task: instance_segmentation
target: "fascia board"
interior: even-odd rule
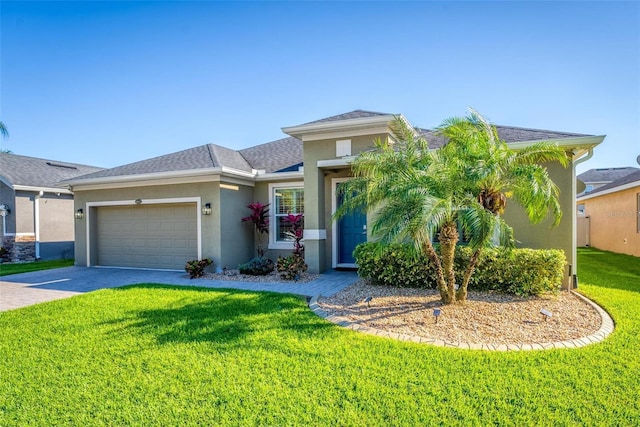
[[[594,198],[601,196],[618,192],[630,189],[637,187],[640,187],[640,180],[629,183],[605,190],[600,191],[593,193],[589,193],[576,199],[577,202],[582,201]]]
[[[346,167],[350,166],[353,161],[355,160],[355,156],[347,156],[349,157],[338,158],[340,159],[318,160],[317,165],[318,168],[335,167]]]
[[[64,182],[74,187],[102,184],[114,184],[153,181],[158,181],[170,179],[185,178],[196,178],[206,176],[210,176],[221,175],[252,179],[255,175],[253,173],[242,171],[236,169],[224,167],[218,167],[214,168],[209,168],[190,170],[186,170],[130,175],[93,178],[70,180]]]
[[[255,176],[255,181],[276,181],[296,179],[304,179],[304,171],[292,171],[290,172],[285,172],[267,173]]]
[[[47,187],[32,186],[20,185],[14,185],[13,188],[16,192],[17,191],[41,192],[50,193],[73,194],[73,192],[65,188]]]
[[[515,150],[522,149],[541,142],[556,142],[561,148],[572,149],[580,148],[585,149],[597,146],[603,141],[606,135],[599,135],[597,136],[573,137],[569,138],[549,139],[537,140],[521,141],[506,143],[509,147]]]
[[[281,128],[283,132],[291,136],[300,138],[301,135],[318,134],[340,131],[344,131],[350,129],[360,129],[374,126],[387,125],[394,117],[394,115],[382,115],[384,116],[379,116],[359,118],[322,122]]]

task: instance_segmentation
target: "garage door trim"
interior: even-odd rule
[[[201,220],[201,214],[200,216],[202,202],[200,197],[187,197],[183,198],[149,199],[123,200],[115,201],[86,202],[85,207],[86,237],[86,251],[87,267],[91,266],[91,231],[90,227],[91,221],[91,207],[117,206],[143,205],[160,205],[169,204],[192,203],[196,203],[197,233],[197,255],[198,259],[202,259]]]

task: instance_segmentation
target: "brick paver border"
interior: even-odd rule
[[[318,301],[320,295],[312,297],[309,303],[309,307],[316,315],[342,327],[367,334],[400,340],[433,345],[438,346],[474,350],[507,351],[523,351],[557,349],[572,348],[578,348],[601,342],[613,332],[615,326],[613,320],[607,312],[597,304],[579,293],[570,291],[575,295],[594,308],[601,318],[601,325],[598,331],[588,336],[565,341],[540,343],[498,345],[483,343],[449,342],[432,338],[420,337],[415,335],[401,334],[368,327],[348,320],[347,318],[330,315],[319,306]]]

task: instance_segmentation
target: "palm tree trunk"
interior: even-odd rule
[[[456,300],[463,303],[466,301],[467,296],[467,292],[468,286],[470,279],[474,272],[481,252],[481,247],[475,250],[470,259],[464,274],[463,282],[456,293]]]
[[[449,304],[449,296],[447,292],[447,286],[445,278],[443,272],[442,265],[439,257],[430,241],[427,241],[424,245],[423,249],[426,253],[436,271],[436,276],[437,288],[441,296],[441,300],[446,304]]]
[[[459,235],[457,230],[457,226],[455,222],[447,222],[441,229],[438,235],[441,247],[441,255],[443,272],[446,283],[446,298],[443,298],[443,304],[450,304],[456,302],[455,287],[455,273],[454,266],[455,248],[459,239]]]

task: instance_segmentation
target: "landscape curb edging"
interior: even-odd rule
[[[557,349],[572,348],[578,348],[597,343],[602,341],[612,333],[615,327],[614,321],[606,311],[597,304],[581,294],[571,291],[572,294],[576,296],[595,309],[601,319],[601,325],[598,331],[590,335],[570,340],[556,342],[498,345],[483,343],[449,342],[433,338],[420,337],[415,335],[402,334],[381,330],[358,324],[340,316],[329,315],[318,303],[319,295],[312,297],[309,302],[309,307],[316,315],[329,321],[339,326],[359,332],[404,341],[428,344],[436,346],[474,350],[505,351],[523,351]]]

